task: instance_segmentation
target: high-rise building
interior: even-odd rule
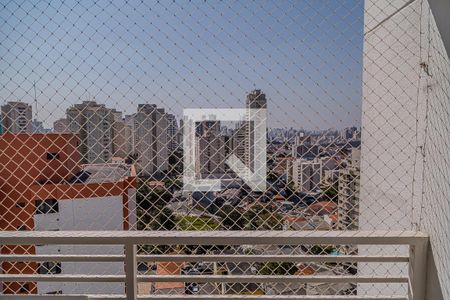
[[[313,160],[295,159],[292,163],[292,181],[296,189],[302,192],[309,193],[315,192],[320,189],[320,185],[322,177],[322,160]]]
[[[105,164],[81,165],[78,145],[80,141],[76,134],[7,134],[0,136],[0,179],[1,183],[0,188],[0,230],[5,231],[25,230],[29,231],[38,230],[56,231],[73,230],[129,230],[136,222],[136,180],[133,166],[122,164]],[[123,271],[123,264],[113,262],[105,264],[82,264],[71,262],[43,261],[30,263],[16,262],[3,262],[0,266],[4,274],[49,274],[117,274]],[[0,290],[6,294],[20,293],[23,289],[30,293],[49,294],[59,293],[70,294],[79,294],[88,290],[93,293],[112,293],[123,294],[125,288],[123,284],[23,282],[0,283]],[[114,245],[104,246],[81,245],[77,246],[49,245],[23,245],[0,247],[0,254],[35,254],[40,255],[52,253],[64,254],[95,254],[99,251],[111,254],[123,254],[123,247]]]
[[[220,121],[203,121],[196,124],[196,140],[197,144],[196,148],[196,174],[199,174],[203,178],[213,175],[219,176],[225,172],[225,148],[224,139],[221,134]]]
[[[353,149],[352,153],[351,153],[347,162],[348,163],[347,167],[339,170],[338,185],[338,204],[337,208],[338,218],[336,224],[336,230],[358,230],[360,225],[360,165],[359,167],[360,159],[360,149]],[[358,248],[354,245],[340,245],[338,248],[341,253],[348,255],[354,255],[358,254]],[[343,263],[344,268],[352,269],[356,270],[357,266],[355,263]]]
[[[339,170],[338,187],[338,215],[337,230],[357,230],[359,227],[359,194],[360,176],[360,172],[359,168],[355,167],[350,167]]]
[[[257,89],[255,89],[248,94],[246,100],[246,107],[252,109],[266,109],[267,107],[267,103],[266,96],[261,90]]]
[[[166,116],[168,124],[167,128],[168,148],[169,152],[171,153],[176,150],[179,146],[179,137],[178,139],[179,130],[176,118],[173,114],[167,114]]]
[[[338,219],[337,228],[340,230],[355,230],[359,229],[359,220],[360,180],[360,158],[361,150],[354,148],[349,156],[347,167],[339,170],[338,187]]]
[[[112,112],[114,117],[113,126],[112,124],[113,130],[113,157],[119,157],[125,159],[131,154],[131,128],[125,121],[122,116],[122,113],[113,109]]]
[[[247,96],[246,101],[247,115],[248,119],[245,123],[245,132],[244,147],[245,151],[244,154],[243,161],[246,166],[253,171],[255,171],[254,168],[255,155],[254,151],[255,139],[255,130],[256,130],[254,121],[249,121],[251,118],[257,116],[250,110],[254,110],[258,111],[263,109],[267,109],[267,104],[266,95],[260,90],[257,89],[250,92]],[[268,119],[265,112],[264,118]],[[263,138],[266,138],[265,134]],[[266,128],[263,129],[266,130]]]
[[[31,105],[23,102],[18,101],[16,102],[8,102],[4,105],[1,108],[2,131],[10,133],[31,133],[33,129],[32,122],[32,109]]]
[[[249,163],[247,159],[248,155],[246,148],[246,147],[250,145],[246,142],[247,137],[246,133],[248,132],[247,130],[247,126],[246,122],[242,121],[237,124],[235,128],[231,137],[231,142],[230,142],[232,150],[229,152],[231,152],[238,157],[248,168],[249,164]]]
[[[94,101],[85,101],[81,104],[76,104],[68,109],[67,112],[68,127],[71,132],[78,133],[81,139],[80,150],[82,156],[81,159],[82,163],[101,163],[108,162],[111,160],[113,152],[113,130],[114,116],[112,110],[107,108],[102,104],[98,104]]]
[[[254,167],[254,140],[255,134],[254,121],[250,121],[251,115],[255,116],[254,112],[248,111],[246,116],[247,120],[243,120],[239,122],[231,135],[231,141],[232,153],[242,161],[244,165],[253,171]],[[254,90],[247,95],[246,102],[246,108],[256,110],[263,109],[267,109],[267,101],[265,95],[259,90]]]
[[[184,127],[184,123],[183,119],[180,119],[179,124],[179,129],[177,133],[177,141],[180,148],[183,148],[183,143]]]
[[[228,128],[225,129],[227,130],[222,130],[222,133],[224,145],[225,150],[224,151],[225,158],[229,157],[233,152],[234,148],[233,149],[234,136],[235,130]],[[225,170],[226,172],[229,168],[228,164],[225,164]]]
[[[156,105],[150,104],[139,104],[137,113],[132,116],[132,123],[133,147],[132,151],[136,158],[135,162],[137,170],[141,175],[152,176],[159,173],[165,173],[168,169],[168,137],[167,133],[168,124],[167,115],[164,111],[164,109],[159,109]]]

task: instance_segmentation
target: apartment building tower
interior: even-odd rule
[[[338,215],[337,230],[357,230],[359,227],[359,199],[360,171],[358,167],[349,167],[339,170],[338,187]]]
[[[179,146],[179,140],[178,133],[179,135],[179,130],[177,122],[175,115],[171,114],[167,114],[166,116],[168,124],[167,123],[167,128],[168,148],[169,152],[171,153],[176,150]]]
[[[254,172],[254,143],[255,131],[254,122],[250,120],[252,116],[255,116],[254,111],[249,110],[246,115],[246,119],[239,122],[237,124],[231,135],[231,140],[230,144],[232,148],[231,152],[235,155],[249,168]],[[262,90],[254,90],[248,94],[246,100],[246,108],[251,109],[256,111],[267,108],[267,102],[265,94],[260,91]],[[263,117],[267,118],[267,114]]]
[[[169,154],[168,147],[168,122],[167,115],[164,111],[153,104],[139,104],[137,112],[131,116],[132,132],[133,137],[132,152],[135,158],[136,169],[140,175],[148,176],[152,176],[157,174],[166,172],[168,169],[168,158]]]
[[[23,102],[18,101],[14,102],[7,102],[5,105],[1,106],[1,126],[3,132],[12,133],[30,133],[33,131],[32,118],[32,106]]]
[[[246,100],[247,115],[248,119],[245,123],[245,130],[244,149],[245,149],[244,156],[244,164],[253,171],[255,171],[254,168],[255,155],[254,151],[255,139],[255,130],[260,130],[257,128],[255,128],[255,122],[249,120],[253,117],[257,117],[251,110],[259,111],[267,109],[267,103],[266,96],[261,90],[255,89],[248,94]],[[263,117],[267,119],[267,114],[265,113]],[[263,129],[266,130],[266,128]]]
[[[112,125],[113,129],[113,157],[117,157],[120,158],[125,159],[131,154],[132,144],[131,139],[132,135],[131,130],[131,126],[129,126],[123,118],[122,113],[113,109],[112,111],[114,120]]]
[[[203,121],[196,124],[196,140],[197,144],[196,151],[196,158],[197,160],[195,164],[197,169],[195,174],[199,174],[203,179],[211,175],[220,176],[225,172],[225,149],[224,138],[221,134],[220,121]]]
[[[76,104],[68,109],[67,110],[67,119],[69,131],[74,133],[78,133],[81,139],[80,150],[82,163],[102,163],[109,162],[113,155],[113,130],[114,116],[112,110],[107,108],[104,104],[98,104],[94,101],[85,101],[81,104]]]
[[[307,193],[313,193],[320,189],[320,185],[322,178],[322,160],[307,160],[299,158],[290,162],[292,169],[291,173],[293,178],[289,178],[293,183],[296,190]]]
[[[359,207],[360,195],[360,164],[361,150],[359,149],[353,148],[347,160],[347,167],[339,169],[338,186],[338,219],[337,228],[340,230],[355,230],[359,229],[359,219],[360,211]]]

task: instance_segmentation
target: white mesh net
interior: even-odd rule
[[[12,1],[2,4],[0,15],[0,83],[1,119],[0,152],[0,230],[150,230],[154,231],[247,230],[420,230],[432,231],[448,240],[448,183],[446,173],[448,146],[448,120],[449,60],[426,1],[250,1],[216,2],[122,1],[32,3]],[[241,263],[201,261],[148,261],[138,263],[139,273],[150,275],[374,275],[387,276],[405,275],[407,264],[299,263],[281,260]],[[406,293],[406,284],[306,283],[207,283],[160,282],[139,284],[139,294],[180,294],[393,295]],[[320,255],[382,254],[404,255],[408,248],[348,245],[253,245],[140,245],[137,252],[142,255]],[[3,274],[123,274],[123,263],[47,262],[2,262]],[[124,283],[3,282],[2,293],[65,294],[124,294]],[[2,254],[124,254],[121,246],[0,245]],[[436,253],[445,264],[437,270],[443,274],[448,268],[448,250],[440,248]],[[424,218],[437,213],[437,221]]]

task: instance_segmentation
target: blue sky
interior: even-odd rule
[[[293,127],[309,129],[341,128],[360,124],[363,26],[363,1],[193,1],[89,1],[41,2],[7,3],[0,11],[0,102],[20,99],[31,103],[34,99],[33,81],[36,85],[38,105],[37,116],[49,127],[56,118],[64,117],[66,108],[83,100],[93,99],[129,114],[135,112],[138,103],[154,103],[179,116],[184,108],[211,107],[243,107],[246,93],[255,88],[261,89],[268,95],[269,123],[271,127]]]

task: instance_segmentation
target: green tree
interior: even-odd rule
[[[234,207],[230,205],[224,205],[219,211],[217,215],[222,218],[222,222],[221,223],[226,229],[231,230],[242,230],[245,226],[247,222],[246,221],[245,217],[239,210]]]
[[[169,190],[173,191],[174,190],[180,190],[183,186],[183,185],[182,181],[175,178],[169,178],[164,180],[165,187]]]
[[[138,188],[136,198],[137,206],[145,210],[148,210],[156,208],[162,208],[170,201],[172,197],[172,193],[168,189],[164,188],[153,189],[149,187],[144,183],[141,183]]]
[[[335,249],[333,246],[327,245],[313,245],[315,246],[311,247],[310,252],[315,255],[328,255],[332,253]]]
[[[138,230],[173,230],[176,226],[176,218],[172,211],[168,208],[165,207],[160,209],[150,211],[150,212],[142,210],[143,209],[138,210],[138,216],[139,220],[138,225]]]
[[[294,263],[288,262],[284,262],[280,263],[276,262],[268,262],[270,263],[266,263],[259,269],[259,273],[262,275],[294,275],[298,270],[298,269]]]
[[[271,211],[267,206],[259,205],[259,204],[254,206],[245,213],[245,219],[249,221],[246,224],[245,229],[250,230],[281,230],[283,227],[283,218],[281,214]]]

